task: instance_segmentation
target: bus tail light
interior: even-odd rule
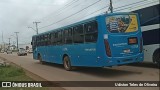
[[[107,56],[110,57],[111,57],[111,52],[108,40],[104,40],[105,47]]]
[[[140,53],[142,53],[143,49],[143,40],[141,36],[140,41]]]

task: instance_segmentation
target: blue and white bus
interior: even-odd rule
[[[158,64],[156,65],[160,65],[160,4],[158,4],[160,3],[156,4],[144,6],[141,8],[137,10],[135,10],[132,12],[138,13],[140,17],[141,26],[143,39],[144,49],[144,62],[152,62]]]
[[[33,36],[32,39],[33,54],[33,58],[40,61],[41,63],[46,62],[54,63],[59,64],[63,64],[65,69],[68,70],[72,70],[74,66],[96,67],[107,67],[114,66],[123,65],[131,63],[142,62],[143,60],[143,43],[140,22],[137,14],[133,13],[110,13],[112,14],[107,14],[101,15],[82,21],[63,27],[53,30],[36,35]]]

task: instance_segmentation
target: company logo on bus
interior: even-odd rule
[[[129,44],[126,43],[120,43],[116,44],[113,44],[113,46],[117,47],[120,46],[124,46]]]

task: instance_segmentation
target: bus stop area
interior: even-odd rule
[[[15,64],[32,73],[38,77],[40,77],[48,81],[158,81],[159,79],[159,69],[152,64],[147,64],[143,63],[139,65],[128,65],[115,67],[99,68],[80,68],[74,71],[66,71],[63,66],[64,65],[48,64],[40,64],[39,61],[33,60],[32,58],[32,54],[30,54],[27,56],[18,56],[14,53],[15,54],[0,54],[1,59],[2,58],[5,58],[6,60]],[[88,87],[64,87],[60,89],[73,90],[107,90],[105,89],[112,90],[154,90],[159,90],[159,88],[157,87]]]

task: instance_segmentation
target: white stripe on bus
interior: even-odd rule
[[[151,25],[143,26],[141,27],[142,31],[145,31],[152,30],[160,28],[160,24],[153,24],[155,25]]]

